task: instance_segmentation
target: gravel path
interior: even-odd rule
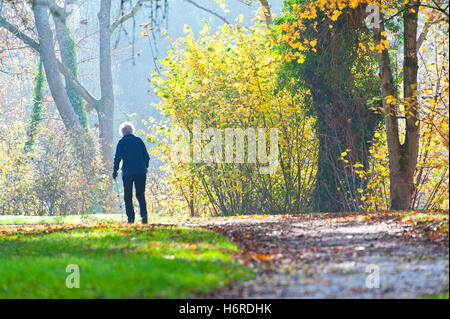
[[[404,225],[389,219],[372,221],[361,217],[329,217],[325,215],[312,217],[305,216],[293,217],[282,216],[259,218],[210,219],[204,222],[188,222],[187,225],[205,227],[223,233],[240,245],[244,253],[236,258],[252,266],[257,274],[255,279],[241,284],[231,285],[222,291],[207,297],[218,298],[411,298],[438,294],[449,290],[449,256],[448,241],[436,243],[419,232],[414,232],[409,225]]]

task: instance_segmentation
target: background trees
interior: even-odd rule
[[[158,33],[167,20],[168,2],[163,0],[87,1],[66,1],[44,0],[36,2],[24,1],[0,1],[0,32],[1,36],[0,63],[0,79],[2,85],[0,126],[10,144],[8,124],[20,123],[18,132],[24,133],[23,123],[28,123],[29,146],[19,145],[25,140],[17,139],[19,148],[28,148],[30,154],[26,156],[27,161],[38,160],[41,144],[36,137],[45,138],[38,132],[46,127],[54,130],[54,134],[61,135],[64,131],[71,132],[72,144],[78,149],[80,163],[88,167],[92,164],[99,165],[99,169],[107,167],[112,151],[115,121],[119,117],[123,120],[135,116],[135,105],[140,105],[138,126],[148,112],[142,105],[149,105],[138,100],[146,95],[147,71],[157,66],[152,57],[138,60],[143,51],[142,42],[147,39],[141,38],[139,48],[138,39],[142,30],[140,24],[144,23],[152,28],[150,45],[144,49],[156,55]],[[231,8],[223,4],[224,13],[216,13],[218,6],[196,6],[193,1],[187,5],[197,21],[212,17],[217,20]],[[135,66],[132,74],[126,74],[126,61],[131,61],[132,65],[143,60],[147,63],[140,74]],[[36,67],[40,55],[47,56],[43,65],[51,76],[43,77]],[[35,93],[33,112],[29,112],[32,104],[31,94],[36,71],[39,75],[36,88],[40,96]],[[17,180],[34,178],[32,174],[17,176]],[[65,179],[76,175],[69,170],[64,170]],[[6,192],[9,181],[4,178],[0,182]],[[90,138],[94,134],[99,138],[101,149],[97,150],[96,138]],[[96,160],[98,150],[102,155],[102,164]],[[15,155],[8,153],[16,159],[24,157],[20,152]],[[122,104],[115,108],[117,94]],[[241,3],[241,7],[253,9],[250,5]],[[9,166],[5,164],[2,171],[6,173]],[[22,198],[18,202],[24,199],[16,193],[13,197]],[[91,116],[91,112],[96,112],[97,118]],[[31,164],[25,170],[34,169]],[[29,213],[34,214],[35,210],[30,208]],[[48,152],[57,152],[53,147]],[[1,154],[10,148],[3,148]],[[21,73],[14,69],[22,68]],[[34,141],[35,147],[30,148]],[[43,46],[39,43],[42,38]]]
[[[179,4],[193,10],[182,18],[190,19],[182,39],[165,41],[158,38],[176,25],[181,33],[181,23],[167,24],[167,0],[77,1],[81,18],[74,26],[73,19],[77,14],[72,1],[41,0],[33,2],[0,1],[0,139],[6,141],[0,150],[6,159],[0,168],[5,172],[9,169],[17,173],[0,180],[0,189],[23,178],[38,178],[28,173],[41,158],[38,150],[46,149],[57,172],[57,147],[47,147],[47,137],[39,131],[48,128],[71,139],[71,147],[87,173],[92,164],[105,173],[112,155],[116,124],[122,120],[132,120],[142,131],[158,160],[152,161],[151,186],[148,195],[153,207],[197,215],[203,213],[226,215],[260,212],[349,211],[362,210],[446,208],[448,204],[448,41],[445,35],[448,30],[448,1],[317,1],[285,0],[283,12],[271,1],[204,2],[191,0]],[[246,165],[173,164],[170,160],[168,150],[174,127],[192,129],[193,120],[200,120],[205,127],[278,128],[280,132],[279,170],[272,176],[257,175],[257,167]],[[371,4],[380,9],[380,25],[366,24],[367,9]],[[153,70],[156,93],[147,94],[149,73]],[[248,9],[252,13],[245,18],[227,12]],[[164,51],[167,45],[170,49],[165,60],[158,60],[157,50]],[[20,134],[11,134],[6,124],[10,122]],[[74,174],[64,170],[64,180],[72,180]],[[142,122],[150,113],[158,120]],[[22,144],[11,148],[14,137]],[[27,187],[12,192],[14,198]],[[253,9],[260,11],[252,22]],[[22,162],[28,162],[25,171],[20,168]],[[165,121],[162,127],[155,123]]]
[[[380,75],[380,85],[382,100],[382,112],[385,120],[386,138],[389,156],[390,209],[410,209],[416,189],[414,178],[416,172],[420,141],[420,112],[418,82],[418,40],[421,45],[432,23],[444,23],[448,30],[448,9],[443,2],[429,1],[329,1],[324,1],[305,2],[293,6],[297,17],[296,21],[289,21],[286,26],[280,28],[287,34],[281,39],[298,51],[310,51],[310,47],[302,47],[298,50],[299,42],[303,39],[302,35],[310,21],[324,14],[327,19],[336,22],[329,25],[330,29],[335,29],[342,17],[349,16],[349,10],[364,10],[369,5],[376,5],[378,15],[376,19],[379,23],[375,24],[369,48],[376,53],[378,70]],[[394,74],[389,47],[388,33],[403,43],[402,54],[400,59],[402,66],[400,73]],[[418,15],[420,10],[425,13],[426,17],[423,28],[419,31]],[[297,56],[291,54],[287,59],[294,58],[302,64],[304,58],[304,54],[297,52]],[[366,48],[362,42],[360,48]]]
[[[113,86],[111,58],[111,35],[120,25],[135,15],[147,0],[136,1],[129,13],[122,11],[117,21],[111,21],[112,1],[100,1],[98,11],[98,22],[99,75],[100,98],[96,98],[88,89],[79,82],[78,75],[75,44],[71,35],[73,32],[67,24],[68,18],[75,13],[69,9],[73,8],[73,1],[65,0],[61,7],[55,0],[39,0],[31,3],[26,2],[18,6],[13,1],[7,9],[14,16],[27,16],[27,12],[31,10],[33,15],[34,25],[31,21],[31,29],[35,28],[38,36],[37,40],[23,32],[16,26],[0,15],[0,26],[6,29],[32,48],[41,56],[50,90],[56,106],[67,130],[78,136],[73,139],[77,143],[87,139],[79,135],[88,129],[85,107],[84,101],[97,112],[100,144],[104,163],[109,164],[113,156],[114,91]],[[56,34],[60,55],[60,59],[56,53],[53,37]],[[51,29],[49,13],[53,19],[55,30]],[[65,86],[60,78],[61,74],[65,80]]]

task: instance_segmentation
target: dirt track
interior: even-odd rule
[[[215,230],[226,235],[241,246],[243,254],[237,257],[239,261],[245,262],[255,269],[257,275],[254,280],[239,285],[230,285],[227,289],[207,297],[220,298],[411,298],[438,294],[449,290],[449,259],[448,238],[438,241],[432,240],[422,232],[389,218],[384,219],[352,216],[334,217],[325,214],[321,216],[307,216],[292,217],[280,216],[257,218],[210,219],[204,222],[195,221],[183,223],[192,226],[200,226]],[[377,272],[379,285],[377,289]]]

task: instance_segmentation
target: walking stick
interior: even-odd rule
[[[114,178],[115,183],[116,187],[116,190],[118,198],[119,205],[121,213],[121,220],[123,224],[123,214],[122,203],[120,197],[119,189],[117,180]]]

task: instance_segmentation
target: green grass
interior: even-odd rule
[[[425,299],[449,299],[449,293],[447,290],[447,292],[436,295],[426,296]]]
[[[47,233],[16,233],[0,236],[0,298],[180,298],[203,294],[224,286],[232,280],[242,280],[252,278],[252,273],[248,268],[238,264],[230,256],[238,251],[238,247],[223,236],[208,230],[177,227],[158,227],[124,226],[112,225],[78,228]],[[80,268],[80,288],[66,288],[66,277],[71,274],[66,271],[67,264],[77,264]]]
[[[0,225],[9,225],[32,224],[57,224],[63,222],[69,224],[76,224],[88,222],[88,223],[92,222],[96,223],[103,222],[120,222],[121,218],[120,214],[92,214],[88,215],[78,215],[56,216],[25,216],[21,215],[15,216],[11,215],[5,216],[0,216]],[[166,221],[171,219],[167,216],[161,216],[149,215],[149,221]],[[137,214],[136,218],[136,222],[139,223],[141,218]],[[124,219],[126,222],[126,217],[124,214]]]

